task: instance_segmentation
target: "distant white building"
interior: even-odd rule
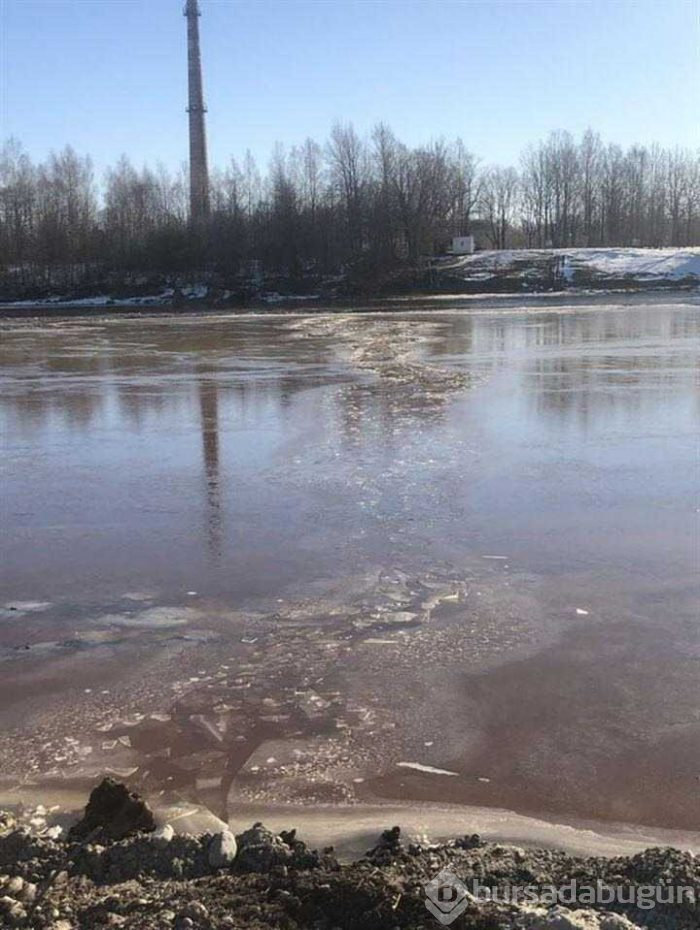
[[[452,240],[452,253],[460,255],[471,254],[474,252],[475,246],[474,238],[471,234],[464,236],[455,236]]]

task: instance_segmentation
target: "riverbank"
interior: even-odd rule
[[[147,804],[120,785],[106,781],[92,794],[83,819],[68,830],[51,825],[51,813],[43,807],[0,815],[0,925],[41,930],[98,930],[117,927],[127,930],[251,930],[257,928],[373,930],[380,927],[413,928],[439,926],[434,914],[443,914],[441,923],[476,930],[628,930],[644,926],[656,930],[691,930],[699,925],[700,864],[692,854],[669,848],[651,848],[632,856],[576,857],[554,848],[527,848],[485,841],[474,831],[440,844],[407,835],[396,827],[381,832],[378,823],[368,849],[351,861],[341,862],[334,848],[311,849],[294,829],[268,829],[259,822],[235,835],[224,825],[199,834],[176,834],[170,824],[157,825]],[[453,898],[437,895],[437,886],[452,885]]]
[[[636,293],[694,289],[700,285],[700,249],[541,249],[485,251],[469,255],[447,255],[428,259],[418,268],[398,267],[380,279],[364,281],[349,274],[329,276],[318,275],[299,281],[276,275],[258,282],[236,277],[226,281],[206,275],[143,275],[116,281],[113,277],[71,287],[27,285],[21,287],[8,281],[0,284],[0,316],[53,315],[66,310],[73,314],[170,312],[276,310],[347,310],[366,305],[375,308],[380,301],[396,298],[487,298],[522,295],[535,297],[561,294]]]
[[[65,321],[73,319],[155,319],[162,320],[183,318],[226,319],[302,317],[375,314],[381,316],[392,314],[518,312],[575,310],[581,312],[612,305],[621,308],[632,305],[642,307],[668,299],[695,302],[700,295],[699,285],[669,285],[641,289],[630,287],[504,293],[487,291],[481,293],[409,291],[389,297],[358,298],[311,299],[307,302],[283,299],[273,304],[230,305],[207,301],[193,301],[183,305],[133,302],[73,302],[69,301],[0,303],[0,320],[47,320]]]

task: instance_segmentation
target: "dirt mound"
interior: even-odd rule
[[[126,786],[108,777],[103,780],[92,792],[83,818],[71,829],[70,838],[76,840],[82,840],[91,835],[96,837],[103,834],[110,839],[117,840],[142,832],[149,832],[155,830],[156,824],[152,813],[147,804],[137,795],[129,791]]]

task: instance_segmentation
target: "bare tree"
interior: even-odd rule
[[[333,127],[327,149],[331,175],[331,182],[338,193],[343,207],[347,226],[348,242],[351,256],[358,256],[362,249],[363,241],[364,198],[368,179],[368,155],[365,143],[359,137],[351,123],[346,125],[338,123]]]
[[[518,173],[512,168],[493,167],[485,172],[481,192],[480,204],[482,213],[487,221],[492,247],[496,249],[506,249],[508,242],[508,235],[514,216],[519,185]]]
[[[600,209],[600,174],[602,155],[602,144],[599,136],[589,128],[584,134],[580,143],[578,161],[580,173],[580,190],[583,228],[582,243],[589,247],[597,244],[599,232],[596,222],[597,216]]]
[[[478,174],[478,162],[474,155],[466,149],[462,139],[458,138],[450,150],[450,157],[452,162],[454,183],[453,188],[453,203],[452,207],[454,231],[459,235],[466,235],[470,234],[471,218],[481,193],[481,180]]]

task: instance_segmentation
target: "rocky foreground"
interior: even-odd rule
[[[292,831],[274,834],[258,823],[237,836],[227,831],[197,836],[177,835],[168,824],[158,827],[146,803],[123,786],[107,778],[92,794],[83,818],[65,836],[41,817],[21,820],[9,813],[0,814],[0,928],[42,928],[54,930],[100,930],[104,928],[132,928],[136,930],[270,928],[323,930],[436,927],[442,925],[485,930],[629,930],[639,927],[670,928],[700,928],[700,906],[692,897],[700,895],[700,864],[692,854],[672,849],[651,849],[630,858],[574,858],[561,851],[521,848],[482,842],[476,834],[439,846],[404,845],[399,827],[384,831],[375,847],[353,864],[340,864],[331,848],[312,852]],[[609,906],[576,903],[488,901],[483,888],[568,886],[574,880],[580,887],[601,884],[627,892]],[[446,867],[469,887],[438,910],[444,915],[440,923],[426,908],[426,886]],[[670,892],[661,896],[667,903],[640,906],[639,890],[655,885]],[[687,890],[680,903],[671,892],[679,887]],[[475,881],[483,890],[474,895]]]

